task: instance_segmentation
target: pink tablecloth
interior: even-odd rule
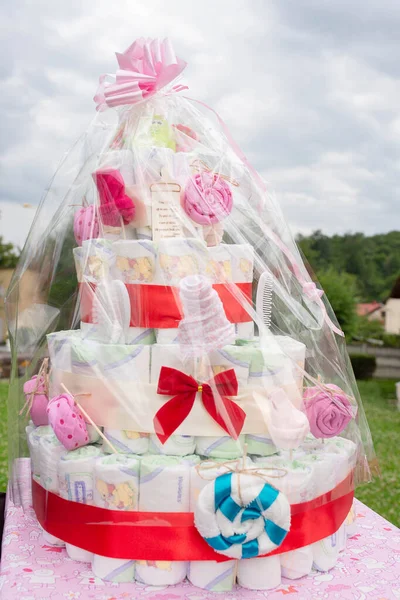
[[[194,587],[187,583],[167,588],[157,588],[136,584],[110,584],[94,577],[89,564],[77,563],[67,557],[65,550],[47,545],[43,539],[33,510],[28,504],[24,511],[8,501],[6,509],[6,519],[3,539],[0,578],[0,600],[7,600],[159,600],[211,600],[222,596]],[[224,600],[236,600],[281,599],[287,596],[294,600],[326,599],[353,600],[383,600],[400,599],[400,530],[356,500],[356,509],[358,520],[358,532],[348,540],[347,550],[341,554],[336,568],[328,573],[313,572],[310,576],[295,581],[283,580],[279,588],[268,592],[257,592],[238,588],[230,593],[223,595]],[[29,478],[27,475],[23,485],[25,499],[30,498]]]

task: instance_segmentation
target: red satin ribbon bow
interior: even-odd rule
[[[233,438],[237,439],[242,429],[247,414],[234,402],[225,396],[237,396],[238,390],[238,384],[235,372],[232,368],[220,373],[207,383],[200,384],[192,377],[172,368],[162,366],[159,379],[157,393],[161,395],[174,396],[158,410],[153,420],[155,432],[163,445],[190,413],[195,401],[197,392],[201,393],[203,405],[212,418],[216,422]],[[216,392],[217,399],[213,396]]]

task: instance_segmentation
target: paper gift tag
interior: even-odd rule
[[[160,238],[183,238],[183,212],[181,208],[180,199],[181,186],[173,180],[165,168],[163,169],[161,181],[152,184],[150,188],[152,199],[152,225],[153,239],[156,243]]]

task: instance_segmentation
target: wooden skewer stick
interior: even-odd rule
[[[114,454],[119,454],[118,450],[114,446],[107,438],[100,429],[83,408],[77,401],[75,396],[69,391],[63,383],[61,383],[61,386],[65,392],[73,397],[75,402],[80,410],[84,416],[88,421],[95,429],[100,436],[108,445],[112,450]]]

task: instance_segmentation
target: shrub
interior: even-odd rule
[[[371,379],[376,368],[376,357],[368,354],[351,354],[350,358],[356,379]]]

